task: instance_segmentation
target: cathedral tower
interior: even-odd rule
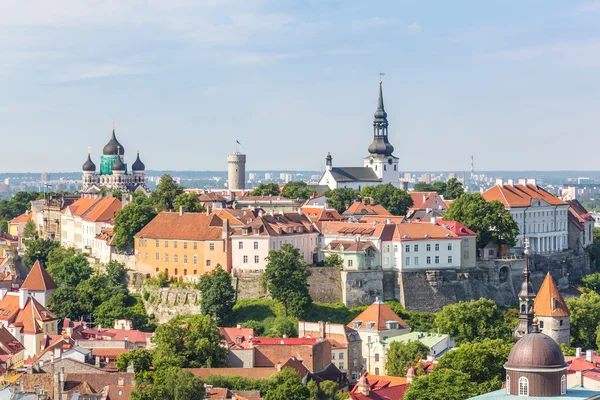
[[[525,254],[526,258],[525,261],[525,265],[523,273],[524,278],[519,295],[519,322],[513,333],[513,338],[516,342],[524,336],[532,332],[532,325],[534,317],[534,303],[535,293],[531,282],[530,281],[529,257],[530,251],[528,243],[526,243]]]

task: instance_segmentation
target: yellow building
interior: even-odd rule
[[[167,272],[169,278],[181,278],[188,281],[194,281],[204,274],[211,271],[218,265],[228,272],[231,270],[231,243],[230,236],[231,232],[228,220],[222,219],[215,215],[208,215],[204,213],[174,212],[161,212],[139,232],[135,236],[135,248],[136,268],[139,272],[157,274],[161,272]]]

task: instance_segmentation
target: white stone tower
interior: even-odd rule
[[[245,171],[246,155],[236,151],[235,153],[228,155],[228,190],[241,190],[245,189]]]

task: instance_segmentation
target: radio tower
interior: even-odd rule
[[[470,177],[470,178],[473,183],[475,179],[474,168],[474,158],[472,154],[471,159]]]

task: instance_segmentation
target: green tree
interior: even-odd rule
[[[169,367],[153,371],[147,371],[142,374],[136,374],[136,388],[131,397],[134,400],[203,400],[207,397],[204,385],[202,381],[190,372],[176,367]]]
[[[591,291],[595,291],[596,293],[600,293],[600,272],[596,272],[585,276],[581,279],[580,286],[584,291],[590,290]]]
[[[179,210],[181,206],[185,208],[183,209],[188,212],[205,212],[206,210],[201,203],[197,195],[192,193],[182,193],[175,198],[173,202],[173,206],[175,210]]]
[[[249,194],[252,196],[276,196],[280,194],[279,185],[275,183],[261,183]]]
[[[148,204],[148,202],[140,198],[135,198],[141,200],[132,202],[124,207],[116,213],[114,231],[115,235],[113,243],[119,251],[131,251],[134,247],[134,236],[156,216],[157,214],[153,207]]]
[[[495,200],[488,203],[479,192],[471,194],[464,194],[452,202],[448,210],[444,215],[443,219],[457,221],[474,231],[477,235],[477,246],[481,248],[485,247],[488,243],[505,244],[509,246],[514,246],[516,242],[516,237],[519,232],[517,224],[501,202]]]
[[[177,196],[184,193],[184,187],[176,183],[174,179],[168,174],[164,174],[161,178],[156,188],[151,192],[150,198],[154,206],[160,211],[174,209],[174,202]]]
[[[502,309],[499,308],[493,300],[481,298],[478,300],[473,300],[466,302],[461,302],[443,307],[441,312],[437,313],[435,319],[435,324],[442,332],[446,333],[455,338],[455,342],[460,345],[466,342],[481,341],[486,338],[493,339],[509,339],[511,331],[504,323],[504,317]]]
[[[447,353],[440,358],[436,368],[443,369],[453,369],[468,374],[474,382],[480,385],[485,384],[487,389],[494,390],[501,388],[505,373],[504,364],[507,360],[514,343],[508,340],[498,339],[493,340],[487,338],[480,342],[465,343],[454,350]]]
[[[222,269],[219,264],[215,269],[209,273],[202,276],[197,287],[201,290],[201,308],[202,312],[211,316],[219,323],[231,312],[235,303],[235,291],[233,288],[231,275]]]
[[[305,182],[299,181],[293,181],[285,184],[280,194],[284,197],[292,199],[308,199],[312,195],[313,191]]]
[[[385,184],[374,186],[367,186],[362,189],[362,196],[371,199],[374,204],[379,204],[388,210],[391,214],[399,216],[405,215],[408,211],[409,207],[413,205],[413,200],[409,193],[388,183],[389,184]]]
[[[83,254],[78,254],[65,259],[60,264],[49,266],[48,271],[57,285],[63,283],[67,286],[73,287],[77,286],[80,282],[89,278],[92,274],[94,272],[87,259]]]
[[[394,341],[390,345],[387,355],[386,368],[388,374],[392,376],[404,377],[409,367],[416,366],[417,362],[426,358],[430,350],[426,345],[419,341],[410,341],[405,343]]]
[[[33,220],[29,220],[25,225],[24,230],[23,228],[22,236],[25,242],[29,242],[29,241],[37,239],[38,234],[37,231],[36,226]]]
[[[123,194],[121,190],[120,190],[117,189],[112,191],[112,197],[117,199],[122,200],[122,198]]]
[[[158,368],[173,366],[191,368],[225,367],[227,363],[227,349],[221,346],[221,336],[217,324],[207,315],[180,315],[167,323],[158,326],[152,339],[155,345],[153,352],[153,365]]]
[[[359,190],[348,188],[338,188],[334,189],[330,189],[324,192],[324,195],[327,199],[327,205],[335,209],[341,214],[355,202],[361,199],[361,193]]]
[[[281,371],[269,379],[268,390],[263,400],[306,400],[310,395],[307,387],[303,385],[296,371],[289,368],[285,368]]]
[[[41,239],[32,240],[27,244],[27,248],[22,258],[23,263],[28,267],[32,267],[36,260],[38,260],[44,265],[46,265],[48,258],[49,253],[61,245],[56,241],[45,239],[39,238]]]
[[[47,258],[46,267],[47,269],[58,265],[64,261],[76,255],[75,249],[72,247],[56,247],[48,254]]]
[[[308,267],[303,261],[303,257],[299,250],[290,244],[283,244],[280,250],[271,250],[267,259],[268,262],[265,270],[264,277],[268,285],[268,289],[272,297],[282,303],[284,307],[286,316],[291,315],[298,318],[302,317],[308,310],[312,302],[308,289],[308,284],[307,280],[311,273]]]
[[[325,267],[333,267],[341,269],[343,268],[344,264],[342,257],[339,254],[335,253],[331,253],[325,257],[325,264],[324,262]]]
[[[338,384],[332,381],[326,380],[321,382],[320,382],[319,386],[321,394],[321,400],[334,400],[336,394],[338,390]]]
[[[405,393],[404,400],[464,400],[479,394],[478,387],[476,383],[472,381],[469,375],[462,372],[450,369],[436,369],[431,374],[415,379]]]
[[[107,263],[105,268],[108,284],[112,286],[127,286],[127,269],[124,264],[114,260]]]
[[[435,191],[435,190],[432,184],[429,184],[425,182],[418,182],[414,184],[413,191],[418,192],[431,192]]]
[[[570,320],[571,346],[576,347],[581,347],[585,349],[591,349],[596,345],[597,335],[598,321],[600,321],[600,294],[593,291],[584,292],[579,298],[572,298],[566,299],[567,306],[570,312]]]
[[[151,352],[145,349],[136,349],[126,353],[119,355],[115,363],[115,367],[121,372],[125,372],[129,366],[133,363],[134,368],[137,373],[145,371],[149,371],[152,364],[152,357]]]
[[[309,396],[308,395],[308,400],[320,400],[320,390],[318,385],[313,379],[306,384],[306,389],[308,390]]]
[[[456,199],[465,193],[462,183],[455,178],[451,178],[446,182],[446,186],[443,192],[444,199],[448,200],[452,200]]]
[[[126,319],[131,320],[135,328],[146,331],[148,323],[148,317],[143,303],[140,297],[127,294],[117,294],[104,301],[93,310],[93,315],[94,321],[97,325],[108,326],[112,326],[115,319]]]
[[[266,337],[282,337],[285,335],[288,337],[298,337],[298,327],[297,320],[287,317],[279,317],[274,320],[270,328],[266,333]]]

